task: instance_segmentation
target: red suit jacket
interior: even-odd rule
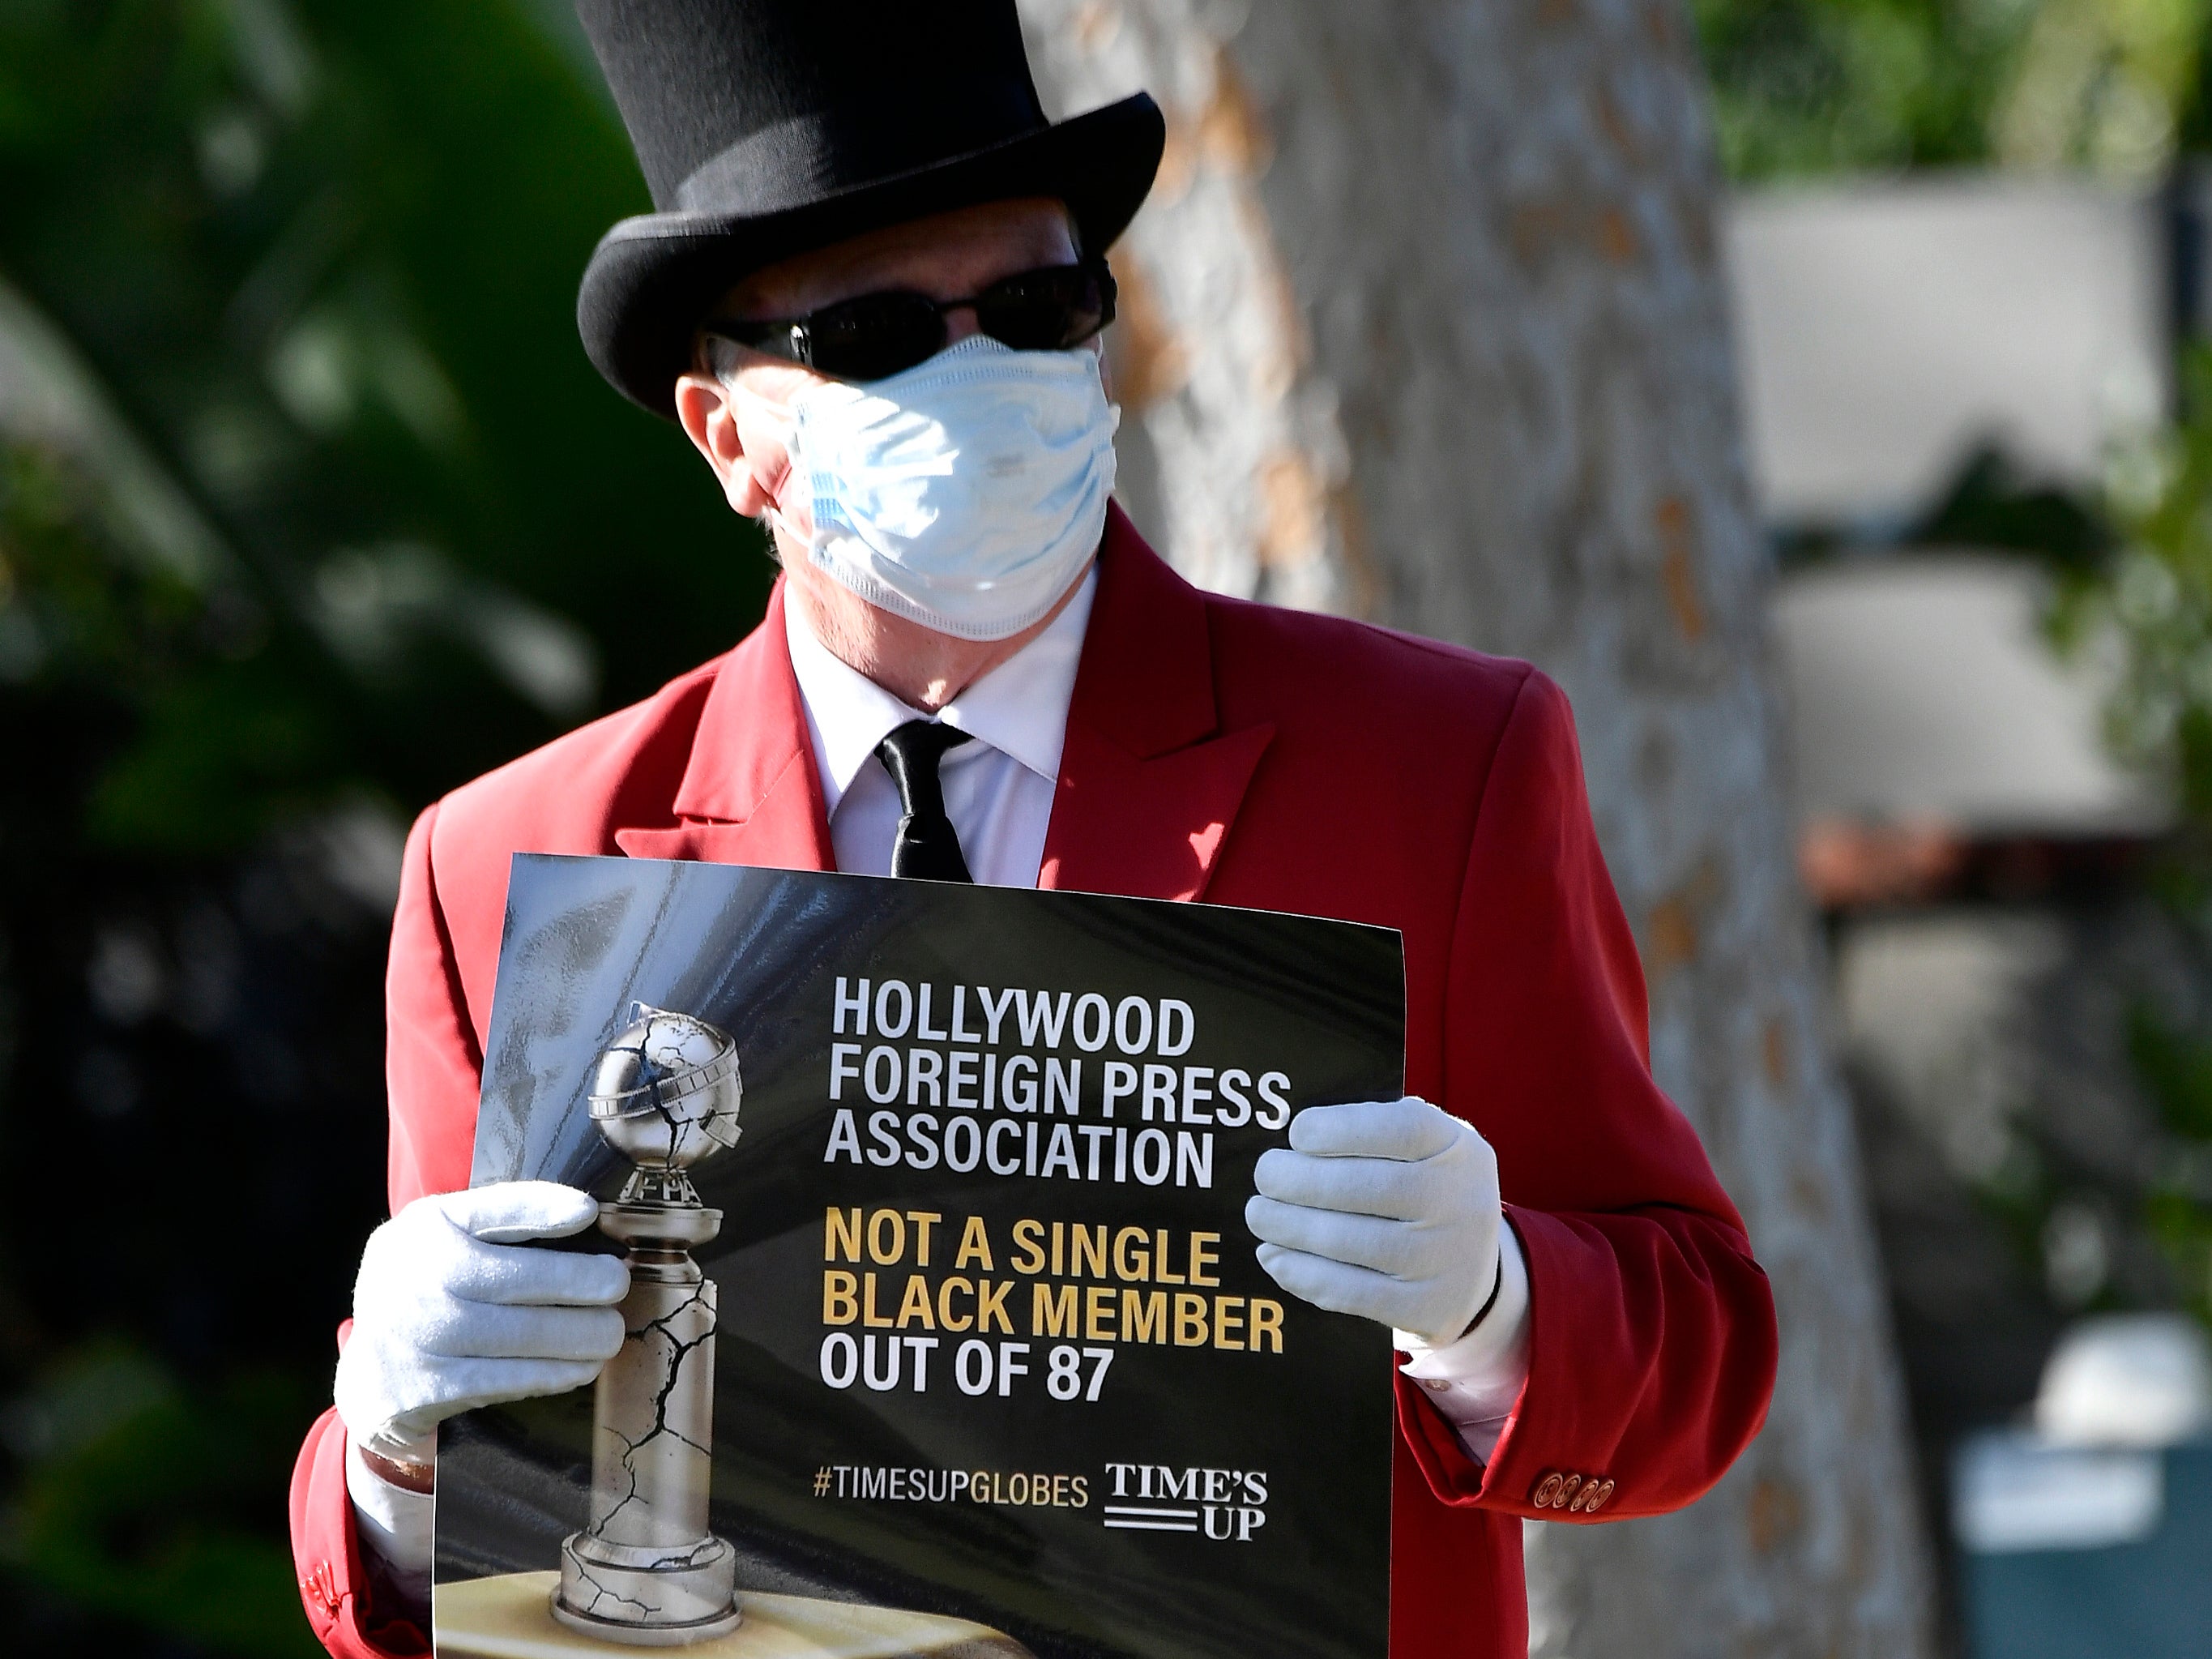
[[[1677,1508],[1705,1492],[1761,1426],[1778,1346],[1769,1285],[1692,1128],[1649,1075],[1644,988],[1634,946],[1594,837],[1570,710],[1560,690],[1530,666],[1345,621],[1207,596],[1183,582],[1152,554],[1116,509],[1109,521],[1040,877],[1041,886],[1310,913],[1396,927],[1403,933],[1407,994],[1406,1086],[1473,1122],[1496,1148],[1503,1191],[1531,1272],[1531,1369],[1517,1407],[1487,1467],[1474,1463],[1409,1380],[1397,1376],[1390,1648],[1395,1659],[1500,1659],[1527,1649],[1520,1522],[1626,1519]],[[682,858],[810,870],[835,868],[821,793],[785,640],[780,585],[763,625],[732,651],[662,690],[459,790],[423,813],[409,842],[388,975],[391,1206],[467,1184],[510,856],[519,851]],[[343,1478],[343,1425],[326,1413],[307,1438],[291,1489],[292,1533],[303,1594],[317,1635],[341,1656],[420,1650],[420,1633],[370,1607]],[[1567,1476],[1607,1497],[1596,1516],[1557,1504]]]

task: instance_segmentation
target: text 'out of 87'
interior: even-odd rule
[[[868,1334],[860,1337],[839,1330],[824,1336],[820,1351],[820,1375],[824,1384],[842,1391],[859,1383],[878,1393],[906,1388],[915,1392],[928,1392],[932,1380],[931,1358],[940,1345],[939,1338]],[[1032,1373],[1032,1344],[1016,1340],[989,1341],[970,1339],[961,1342],[952,1356],[952,1380],[963,1395],[1010,1396]],[[1098,1401],[1115,1354],[1111,1348],[1054,1345],[1047,1351],[1043,1382],[1049,1396],[1059,1401]]]

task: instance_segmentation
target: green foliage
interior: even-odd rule
[[[281,1655],[313,1652],[286,1546],[282,1496],[297,1438],[328,1394],[331,1337],[377,1189],[380,917],[306,866],[336,807],[404,817],[445,790],[726,648],[757,619],[771,569],[677,431],[622,402],[587,365],[573,323],[576,279],[598,236],[647,202],[611,106],[546,24],[550,0],[0,0],[0,719],[10,763],[0,795],[0,1143],[26,1180],[0,1221],[0,1583],[13,1652]],[[142,1005],[100,990],[102,954],[120,949],[150,978]],[[74,1210],[86,1180],[102,1192],[104,1225],[88,1238]],[[66,1271],[47,1267],[58,1237],[72,1238]]]
[[[2054,561],[2060,581],[2051,626],[2058,643],[2071,649],[2109,651],[2114,685],[2106,707],[2108,736],[2117,753],[2149,775],[2172,781],[2180,822],[2149,878],[2152,889],[2181,919],[2203,963],[2212,963],[2212,347],[2191,347],[2182,363],[2185,419],[2114,454],[2101,507],[2112,543],[2097,558]],[[2158,1118],[2157,1150],[2125,1198],[2164,1254],[2185,1303],[2212,1320],[2212,1030],[2178,1023],[2145,1003],[2130,1008],[2126,1036],[2133,1073]]]
[[[1723,160],[1731,179],[1747,180],[1991,162],[2033,168],[2081,165],[2131,179],[2154,177],[2181,143],[2197,137],[2200,47],[2205,24],[2204,0],[1692,0],[1711,78]]]
[[[2191,418],[2115,457],[2105,506],[2119,538],[2116,553],[2093,577],[2064,589],[2055,624],[2062,642],[2079,642],[2109,624],[2120,646],[2120,679],[2108,710],[2111,737],[2120,753],[2132,762],[2175,779],[2182,809],[2197,835],[2212,834],[2212,350],[2198,345],[2184,360],[2184,382]]]
[[[19,1578],[76,1604],[240,1659],[305,1659],[321,1651],[301,1616],[288,1550],[253,1516],[280,1486],[306,1400],[299,1380],[266,1374],[246,1374],[215,1391],[196,1395],[133,1344],[108,1339],[82,1349],[15,1404],[16,1439],[30,1448],[29,1468],[15,1495],[0,1556]]]
[[[2183,1304],[2199,1319],[2212,1323],[2212,1204],[2208,1204],[2201,1182],[2191,1185],[2184,1177],[2168,1176],[2146,1196],[2143,1216],[2148,1230],[2160,1247],[2180,1288]]]
[[[754,532],[732,518],[678,434],[619,401],[587,366],[574,332],[574,283],[594,240],[615,220],[647,204],[620,129],[565,52],[507,0],[77,0],[0,9],[0,277],[52,349],[40,354],[73,427],[115,434],[206,554],[165,604],[252,623],[222,641],[180,634],[131,670],[130,737],[87,805],[93,830],[112,843],[195,854],[243,847],[309,803],[368,791],[410,806],[607,704],[630,700],[732,642],[757,615],[769,574]],[[106,535],[107,566],[143,558],[143,526],[100,524],[122,486],[108,442],[63,444],[82,518]],[[94,618],[80,580],[100,559],[33,558],[18,549],[21,617]]]
[[[2148,1007],[2139,1005],[2130,1011],[2128,1036],[2130,1053],[2138,1077],[2143,1081],[2167,1131],[2190,1140],[2212,1143],[2212,1044],[2197,1042],[2167,1024]]]
[[[2130,1010],[2129,1042],[2136,1068],[2171,1140],[2142,1201],[2146,1229],[2165,1253],[2185,1300],[2200,1316],[2212,1321],[2212,1189],[2206,1178],[2212,1176],[2212,1042],[2176,1029],[2144,1006]]]
[[[99,842],[184,853],[245,845],[279,811],[310,805],[297,793],[307,779],[332,774],[339,746],[325,699],[334,678],[296,631],[272,639],[265,610],[240,584],[191,582],[171,568],[132,560],[102,528],[96,489],[68,459],[23,447],[0,452],[0,712],[12,723],[62,720],[85,730],[89,752],[106,764],[87,784],[84,829]]]
[[[1730,178],[1747,179],[1978,161],[1989,156],[1989,120],[2025,31],[2021,5],[1977,0],[1696,0],[1693,7],[1714,88],[1716,118],[1724,164]]]
[[[1984,447],[1969,459],[1941,501],[1900,538],[1905,545],[2003,550],[2032,555],[2062,575],[2077,579],[2099,570],[2110,546],[2110,532],[2100,514],[2070,490],[2022,479],[2000,450]]]
[[[25,446],[0,451],[0,679],[20,684],[39,678],[123,686],[156,684],[170,670],[194,628],[207,614],[206,598],[198,585],[163,567],[137,568],[121,557],[95,532],[96,509],[85,483],[64,458]]]

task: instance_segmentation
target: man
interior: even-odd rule
[[[1162,565],[1111,504],[1113,422],[1097,355],[1113,289],[1100,258],[1147,191],[1163,145],[1158,111],[1142,95],[1054,126],[1036,106],[1011,0],[919,7],[808,0],[586,0],[581,9],[661,210],[615,228],[586,272],[579,319],[592,360],[632,399],[681,423],[738,513],[769,522],[784,571],[761,627],[723,658],[433,805],[410,837],[389,975],[392,1219],[366,1249],[336,1400],[302,1451],[292,1499],[301,1584],[318,1635],[342,1656],[421,1650],[436,1423],[471,1406],[583,1386],[621,1342],[619,1262],[531,1246],[591,1224],[590,1198],[544,1182],[465,1188],[509,858],[517,850],[685,858],[1103,891],[1329,915],[1401,929],[1407,970],[1407,1099],[1309,1109],[1260,1164],[1247,1216],[1262,1266],[1290,1292],[1398,1332],[1391,1651],[1403,1659],[1525,1652],[1520,1519],[1601,1521],[1679,1507],[1713,1483],[1763,1420],[1776,1352],[1768,1287],[1691,1131],[1649,1078],[1642,978],[1590,827],[1570,714],[1558,690],[1528,667],[1364,627],[1200,595]],[[635,594],[641,614],[683,596]]]

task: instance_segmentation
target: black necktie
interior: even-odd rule
[[[915,720],[888,733],[874,751],[898,790],[902,811],[891,855],[891,873],[896,876],[969,884],[973,879],[945,808],[938,771],[944,753],[968,740],[968,734],[939,722]]]

